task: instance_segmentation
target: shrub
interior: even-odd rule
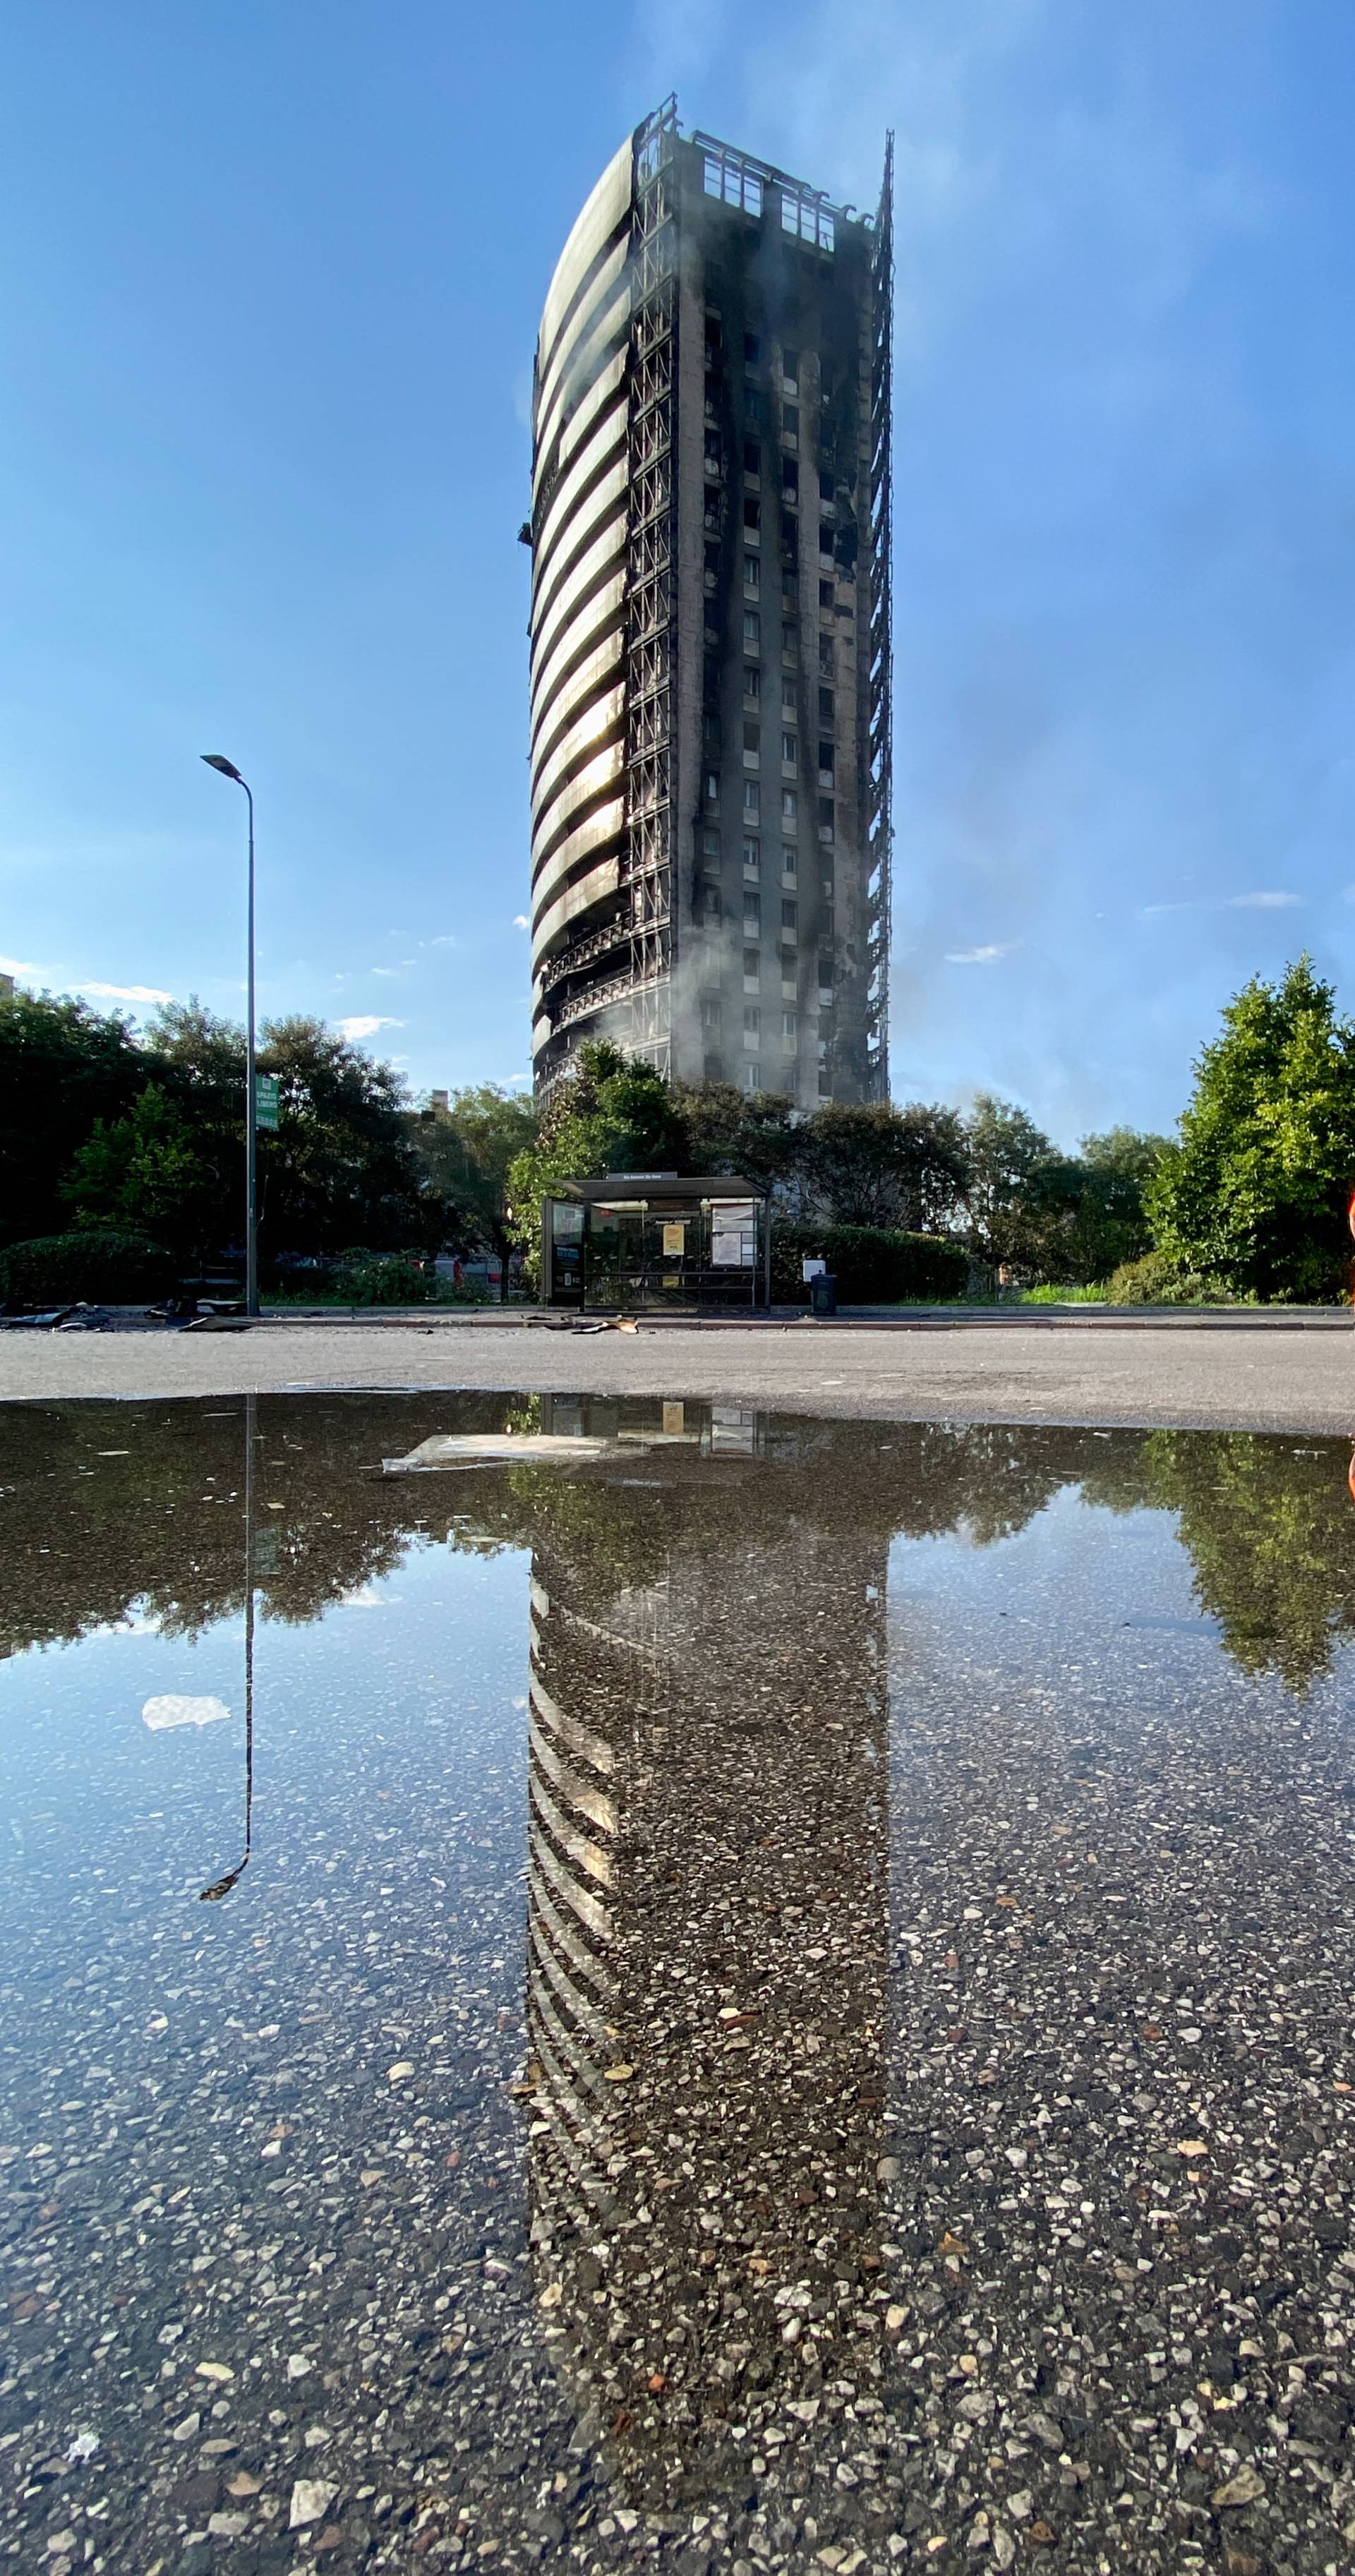
[[[43,1307],[80,1302],[136,1303],[165,1294],[174,1286],[175,1267],[171,1254],[144,1238],[118,1231],[83,1229],[77,1232],[16,1243],[0,1254],[0,1299],[14,1305]]]
[[[439,1284],[431,1263],[426,1267],[405,1253],[386,1256],[355,1248],[341,1256],[331,1281],[335,1295],[353,1305],[379,1306],[402,1306],[426,1303],[433,1297]]]
[[[779,1303],[808,1303],[809,1292],[800,1273],[804,1257],[821,1257],[837,1279],[839,1300],[846,1303],[949,1302],[964,1297],[970,1264],[963,1248],[943,1238],[868,1227],[821,1225],[808,1221],[786,1221],[773,1223],[773,1299]]]
[[[1186,1272],[1160,1252],[1152,1251],[1135,1261],[1121,1265],[1111,1276],[1104,1289],[1107,1302],[1114,1304],[1161,1304],[1174,1305],[1232,1301],[1210,1293],[1199,1274]]]

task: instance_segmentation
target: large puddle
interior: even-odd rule
[[[15,2567],[186,2576],[307,2565],[733,2569],[1191,2569],[1346,2576],[1355,2552],[1351,2115],[1355,1984],[1355,1515],[1343,1446],[1254,1436],[827,1423],[694,1404],[426,1394],[11,1408],[0,1417],[5,1545],[0,1682],[0,2225],[4,2245],[0,2539]]]

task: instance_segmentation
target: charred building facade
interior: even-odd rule
[[[873,219],[834,206],[808,186],[703,134],[682,137],[671,100],[626,142],[594,189],[565,246],[543,310],[535,376],[531,661],[533,1056],[538,1093],[548,1093],[582,1039],[606,1035],[675,1079],[714,1078],[787,1093],[802,1106],[887,1097],[887,994],[890,896],[890,488],[891,166]]]

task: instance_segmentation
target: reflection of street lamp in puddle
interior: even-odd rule
[[[244,1665],[245,1763],[244,1794],[244,1846],[238,1865],[200,1891],[200,1901],[216,1901],[226,1896],[238,1881],[250,1861],[252,1840],[254,1587],[255,1573],[254,1496],[255,1444],[255,1400],[252,1394],[245,1397],[245,1626]]]

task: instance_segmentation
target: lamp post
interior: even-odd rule
[[[259,1316],[257,1225],[257,1116],[255,1028],[255,866],[254,803],[251,788],[233,763],[220,754],[200,755],[205,763],[242,787],[248,802],[247,938],[246,1209],[246,1316]]]

